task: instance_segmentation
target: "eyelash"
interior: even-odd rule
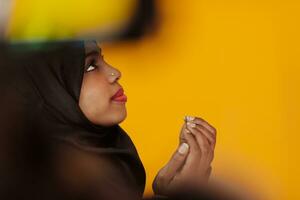
[[[86,70],[86,72],[90,72],[96,69],[97,68],[99,67],[95,64],[95,60],[93,60],[88,66]],[[94,69],[89,70],[89,69],[92,65],[94,68]]]
[[[93,59],[90,63],[85,71],[85,72],[89,72],[93,71],[98,68],[98,65],[96,65],[96,59]],[[88,71],[88,69],[91,67],[89,66],[93,66],[95,68],[93,69],[92,69]],[[104,58],[104,56],[103,55],[100,56],[101,58],[102,61]]]

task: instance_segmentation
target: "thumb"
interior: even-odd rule
[[[175,176],[177,171],[182,167],[187,156],[189,149],[189,145],[186,143],[182,143],[178,148],[176,152],[174,152],[170,160],[159,172],[156,176],[152,184],[152,186],[154,193],[159,194],[163,194],[169,189],[167,189],[169,184]]]
[[[177,150],[172,156],[170,160],[164,168],[161,175],[162,175],[165,182],[168,183],[169,183],[176,174],[176,173],[182,166],[183,165],[188,153],[189,149],[189,145],[186,143],[182,143],[178,148]]]

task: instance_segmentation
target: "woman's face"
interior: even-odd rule
[[[111,126],[117,124],[121,122],[126,118],[127,114],[124,98],[126,96],[123,96],[123,101],[112,100],[112,96],[120,89],[123,87],[117,82],[121,76],[121,72],[104,61],[102,54],[100,49],[95,42],[90,42],[85,42],[85,50],[86,54],[85,61],[85,67],[79,100],[79,106],[84,114],[89,120],[95,124],[105,126]]]

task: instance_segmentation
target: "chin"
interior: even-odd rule
[[[114,118],[115,118],[114,123],[114,124],[118,124],[125,120],[127,116],[127,112],[126,109],[122,112],[120,112],[117,114],[116,115]]]
[[[120,123],[125,120],[127,116],[127,112],[125,108],[124,110],[113,113],[109,113],[111,114],[105,119],[100,120],[102,121],[96,120],[94,121],[98,121],[95,123],[103,126],[111,126],[116,125]]]

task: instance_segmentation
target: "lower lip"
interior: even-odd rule
[[[113,99],[112,100],[112,101],[125,103],[126,101],[127,103],[127,97],[124,93],[122,96],[117,97]]]

